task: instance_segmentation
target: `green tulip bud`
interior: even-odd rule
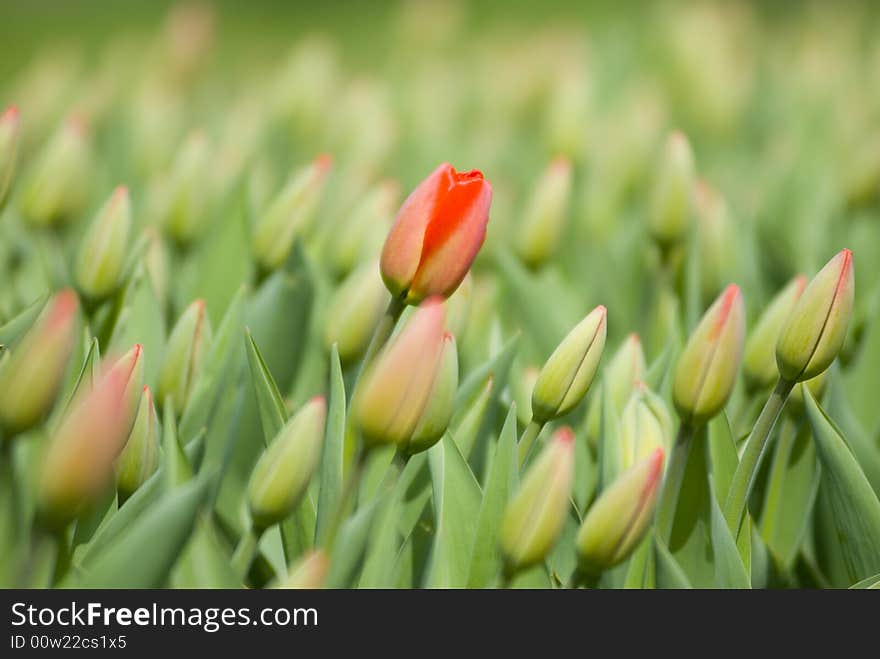
[[[777,380],[779,374],[776,363],[775,349],[780,331],[806,286],[808,281],[804,275],[797,275],[771,301],[758,320],[745,345],[743,364],[743,370],[747,386],[752,391],[769,387]]]
[[[654,185],[648,218],[650,232],[655,241],[663,247],[669,247],[679,242],[685,234],[690,222],[691,199],[695,175],[694,157],[689,141],[683,133],[675,131],[668,138],[665,144]]]
[[[636,333],[631,333],[612,356],[603,370],[603,384],[608,388],[611,401],[618,413],[622,411],[632,394],[637,383],[644,379],[647,371],[646,359],[640,338]],[[600,433],[601,405],[601,396],[594,395],[590,398],[587,419],[587,440],[594,446]]]
[[[248,503],[254,529],[259,533],[269,527],[282,521],[293,512],[305,493],[319,462],[323,440],[326,409],[325,398],[318,396],[309,401],[298,413],[287,422],[259,459],[252,473],[248,487]]]
[[[324,337],[325,346],[329,349],[333,344],[337,344],[340,360],[343,365],[352,364],[362,357],[368,346],[373,332],[390,300],[390,296],[379,274],[378,261],[374,260],[364,264],[352,272],[334,293],[329,303],[325,320]]]
[[[427,450],[439,440],[447,429],[453,412],[458,383],[458,360],[456,343],[453,335],[447,332],[443,337],[439,367],[428,401],[408,443],[402,449],[408,454],[413,454]]]
[[[144,254],[144,264],[154,291],[163,309],[166,305],[169,293],[169,259],[166,246],[160,233],[153,227],[147,227],[144,232],[146,243]]]
[[[857,147],[848,160],[843,182],[844,190],[844,196],[850,208],[859,208],[867,206],[877,201],[880,196],[880,134],[875,133],[870,139],[860,140]]]
[[[568,511],[574,474],[574,436],[570,428],[564,427],[557,431],[526,473],[519,489],[506,508],[500,533],[500,546],[504,557],[505,573],[509,576],[541,562],[549,553],[555,544],[562,529]]]
[[[596,575],[624,561],[636,547],[650,524],[663,471],[664,451],[661,447],[656,449],[620,475],[599,497],[586,514],[576,538],[579,569],[588,575]]]
[[[203,300],[196,300],[188,306],[172,330],[167,343],[165,353],[158,380],[157,399],[160,405],[164,405],[165,399],[170,396],[173,400],[175,413],[179,416],[185,408],[190,394],[203,367],[203,362],[208,352],[211,340],[211,327]]]
[[[724,198],[719,192],[702,181],[698,181],[695,188],[694,203],[699,254],[701,292],[704,299],[712,299],[730,275],[734,265],[734,258],[737,253],[736,239],[727,204]]]
[[[684,423],[695,425],[701,424],[712,418],[724,407],[734,386],[743,350],[744,326],[744,307],[741,293],[736,285],[730,284],[706,312],[690,337],[678,361],[673,381],[673,401],[680,417]]]
[[[4,351],[0,364],[0,424],[8,434],[21,433],[35,426],[51,409],[59,392],[73,347],[77,329],[78,300],[75,293],[69,289],[56,294],[49,302],[33,326],[11,350]]]
[[[121,502],[127,500],[156,470],[158,466],[160,437],[159,423],[152,395],[148,386],[144,384],[133,427],[124,448],[116,462],[117,489]]]
[[[270,204],[268,208],[257,221],[254,231],[254,252],[259,263],[266,271],[271,271],[281,266],[289,254],[296,237],[306,231],[314,217],[317,206],[320,200],[331,164],[329,156],[323,155],[294,175]]]
[[[334,231],[328,246],[328,259],[337,276],[343,276],[349,273],[362,261],[367,254],[372,255],[380,251],[392,222],[396,209],[399,204],[399,186],[396,182],[384,181],[369,191],[342,221],[342,225],[338,231]]]
[[[854,276],[851,250],[843,249],[825,265],[809,284],[795,304],[780,332],[776,347],[777,364],[781,378],[789,382],[799,382],[811,379],[828,368],[837,355],[844,341],[852,313],[854,293]]]
[[[4,206],[8,193],[11,187],[17,158],[18,145],[20,140],[20,125],[18,107],[10,106],[0,117],[0,210]]]
[[[35,225],[49,226],[68,221],[81,211],[87,200],[88,184],[92,173],[90,152],[85,125],[77,118],[69,118],[50,141],[24,186],[21,211],[26,220]]]
[[[111,372],[119,371],[123,376],[125,383],[120,402],[121,408],[120,413],[123,419],[126,431],[130,431],[135,420],[141,397],[144,375],[143,348],[141,344],[136,344],[110,367]]]
[[[578,404],[587,392],[595,376],[604,347],[606,335],[606,308],[600,305],[592,311],[566,336],[543,366],[535,384],[532,396],[532,406],[533,420],[539,423],[544,423],[565,414]]]
[[[568,159],[560,157],[552,161],[536,184],[531,198],[528,203],[522,224],[515,243],[516,252],[527,266],[534,268],[540,267],[552,257],[556,250],[567,220],[572,186],[572,166]]]
[[[306,554],[294,565],[290,569],[287,576],[277,587],[283,589],[318,589],[323,586],[329,567],[329,558],[323,550],[317,549]]]
[[[195,132],[186,139],[173,164],[171,172],[166,182],[162,223],[166,232],[178,245],[187,246],[191,244],[202,235],[208,220],[208,182],[211,165],[211,155],[208,140],[202,132]]]
[[[86,298],[96,301],[104,299],[115,291],[121,284],[131,226],[131,211],[128,191],[125,186],[119,186],[98,214],[86,233],[80,248],[75,270],[75,276],[78,288]]]
[[[663,399],[649,390],[645,384],[638,383],[629,401],[622,412],[620,423],[620,439],[622,459],[622,467],[626,469],[640,461],[658,448],[669,450],[673,435],[673,420]]]

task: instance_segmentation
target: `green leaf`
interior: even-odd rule
[[[232,567],[228,550],[220,536],[214,522],[210,516],[203,514],[198,516],[195,529],[173,570],[170,584],[172,588],[238,588],[241,584],[237,578]]]
[[[165,401],[162,420],[162,455],[164,487],[167,491],[171,491],[192,479],[193,475],[193,469],[187,458],[179,441],[177,430],[172,397],[168,396]]]
[[[597,455],[599,481],[597,488],[599,492],[608,487],[616,478],[620,472],[622,463],[621,446],[619,435],[619,422],[618,415],[611,397],[609,388],[603,384],[601,391],[601,411],[599,427],[600,431],[598,442]]]
[[[36,300],[0,327],[0,346],[6,347],[14,345],[18,339],[22,336],[29,330],[36,320],[46,303],[47,299],[47,295],[42,295]]]
[[[692,586],[687,576],[683,570],[660,537],[655,533],[653,540],[655,567],[655,580],[657,589],[690,589]]]
[[[500,570],[501,564],[498,548],[498,536],[505,508],[511,495],[515,491],[518,481],[517,425],[515,404],[511,404],[496,445],[479,511],[477,527],[467,583],[468,588],[484,588],[492,585]]]
[[[326,581],[326,587],[332,589],[349,588],[353,585],[360,567],[362,563],[372,521],[376,512],[378,501],[374,500],[357,510],[342,526],[330,556],[330,566]]]
[[[282,428],[287,419],[287,413],[281,396],[273,378],[266,365],[249,329],[246,332],[246,348],[252,383],[256,397],[265,445],[270,444]]]
[[[861,468],[878,497],[880,497],[880,446],[871,438],[853,412],[846,393],[836,380],[830,387],[828,406],[829,413],[837,422]]]
[[[722,412],[709,422],[707,439],[708,443],[712,490],[719,505],[724,505],[730,485],[739,462],[736,444],[732,434],[726,413]],[[749,516],[745,514],[739,530],[736,543],[747,574],[750,570],[751,555],[751,521]]]
[[[834,520],[842,545],[843,556],[847,566],[851,583],[880,572],[880,502],[840,433],[818,404],[808,389],[804,387],[806,411],[823,469],[823,477],[828,484],[828,493]]]
[[[710,497],[711,519],[711,535],[715,567],[715,586],[719,588],[750,588],[750,578],[720,507],[716,497]]]
[[[330,363],[330,376],[327,418],[320,468],[320,484],[316,517],[315,544],[319,545],[323,544],[339,502],[343,487],[343,474],[346,421],[346,395],[341,366],[336,345],[331,348]]]
[[[155,506],[133,521],[126,531],[104,546],[87,567],[83,567],[64,584],[82,588],[158,588],[164,585],[174,564],[192,533],[198,512],[210,485],[210,477],[201,477],[168,494]]]
[[[852,589],[880,589],[880,574],[876,574],[856,583],[849,587]]]
[[[470,560],[481,500],[480,488],[469,467],[448,432],[442,440],[428,451],[428,460],[432,477],[435,518],[437,522],[427,582],[427,587],[465,587],[467,583]]]

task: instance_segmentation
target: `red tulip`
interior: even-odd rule
[[[411,193],[402,206],[384,245],[380,266],[383,279],[394,297],[400,297],[410,304],[416,304],[428,297],[435,295],[447,297],[455,291],[467,273],[484,240],[492,194],[491,187],[479,170],[458,173],[450,164],[443,163]]]

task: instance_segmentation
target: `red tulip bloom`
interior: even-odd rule
[[[457,172],[449,163],[443,163],[414,190],[404,202],[384,245],[380,266],[383,279],[394,297],[403,298],[409,304],[415,304],[428,297],[435,295],[447,297],[455,291],[467,273],[485,238],[492,193],[491,186],[480,171]]]

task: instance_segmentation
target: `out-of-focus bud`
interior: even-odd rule
[[[648,219],[650,232],[655,241],[663,247],[667,247],[679,242],[687,230],[690,222],[691,198],[695,173],[694,157],[687,137],[679,131],[675,131],[668,137],[660,160],[652,194]]]
[[[588,314],[562,341],[541,369],[533,390],[531,402],[533,420],[539,423],[544,423],[565,414],[578,404],[587,392],[595,376],[604,347],[606,335],[606,308],[600,305]]]
[[[155,294],[164,308],[168,300],[169,284],[169,270],[170,270],[168,253],[161,234],[153,227],[147,227],[144,232],[146,243],[144,254],[144,264]]]
[[[852,313],[854,294],[854,276],[851,250],[843,249],[828,262],[812,280],[797,301],[780,332],[776,347],[776,360],[781,377],[790,382],[799,382],[811,379],[826,369],[836,357],[844,341]]]
[[[473,278],[469,272],[456,291],[448,298],[446,303],[447,311],[446,315],[447,319],[446,323],[450,333],[456,336],[461,336],[465,329],[470,311],[472,296],[473,298]]]
[[[404,202],[388,235],[382,251],[381,270],[384,281],[394,297],[404,298],[408,304],[415,304],[428,297],[435,295],[447,297],[455,291],[469,270],[485,238],[492,195],[491,186],[480,171],[457,172],[450,164],[444,162],[414,190]]]
[[[880,133],[874,135],[872,139],[860,141],[854,152],[848,160],[846,166],[844,185],[844,196],[850,208],[861,208],[877,201],[880,196]]]
[[[773,298],[758,320],[745,345],[743,361],[743,370],[747,386],[752,391],[766,388],[772,385],[778,377],[778,370],[776,364],[775,350],[780,331],[806,286],[808,281],[804,275],[797,275]]]
[[[323,586],[329,567],[329,558],[323,549],[317,549],[308,553],[290,568],[287,576],[277,587],[283,589],[318,589]]]
[[[5,352],[0,362],[0,425],[10,434],[19,433],[29,429],[39,422],[52,407],[62,382],[77,332],[77,320],[78,300],[73,290],[64,290],[53,297],[33,326],[17,345]]]
[[[216,21],[215,8],[210,3],[194,2],[187,2],[173,6],[167,17],[164,30],[168,71],[173,75],[177,82],[183,83],[195,73],[208,56],[214,41],[216,30]]]
[[[67,221],[81,211],[87,199],[89,178],[92,173],[90,149],[85,126],[77,117],[66,120],[48,144],[24,185],[21,210],[25,218],[34,225],[48,226]]]
[[[133,427],[123,450],[116,462],[117,488],[121,502],[127,500],[156,470],[158,466],[160,435],[159,423],[151,392],[148,386],[144,384]]]
[[[144,371],[143,349],[141,344],[136,344],[110,367],[111,373],[118,372],[122,374],[125,383],[125,387],[120,400],[122,418],[125,425],[126,432],[130,431],[135,419],[139,405],[143,385]]]
[[[729,280],[735,264],[734,259],[738,251],[736,247],[736,238],[730,217],[729,208],[724,198],[718,191],[702,181],[698,181],[695,186],[694,203],[699,253],[701,291],[704,300],[712,299],[725,281]]]
[[[392,181],[383,181],[369,191],[342,221],[341,228],[333,233],[329,247],[329,261],[337,276],[344,276],[353,270],[363,259],[365,255],[379,252],[392,219],[399,195],[399,185]]]
[[[20,139],[20,129],[19,112],[17,106],[9,106],[0,117],[0,209],[3,208],[12,183],[17,157],[18,146]]]
[[[321,197],[332,162],[329,156],[321,155],[310,164],[294,174],[270,204],[268,208],[258,220],[254,229],[254,252],[259,263],[265,270],[270,271],[282,265],[289,253],[296,237],[306,231],[312,220]]]
[[[212,333],[204,302],[200,299],[190,304],[175,325],[169,337],[158,379],[157,399],[160,405],[171,395],[176,414],[180,415],[185,408],[190,393],[202,369],[204,359],[209,349]]]
[[[637,383],[644,379],[647,369],[646,360],[641,340],[638,334],[631,333],[612,356],[603,370],[603,386],[608,387],[612,403],[617,411],[621,412],[632,394]],[[587,439],[593,446],[599,437],[601,414],[601,396],[595,395],[590,398],[587,420]]]
[[[428,406],[437,381],[447,343],[444,339],[444,308],[440,298],[431,298],[421,305],[398,334],[394,336],[365,372],[362,382],[358,384],[353,401],[354,418],[368,445],[393,444],[405,450],[408,445],[419,422]]]
[[[92,502],[113,479],[114,462],[124,445],[131,427],[127,406],[122,403],[131,380],[123,368],[111,368],[101,375],[92,386],[82,390],[52,436],[39,481],[37,500],[38,519],[45,528],[61,529],[75,517],[88,503]]]
[[[347,365],[355,362],[365,353],[373,332],[389,300],[389,295],[378,273],[378,262],[375,260],[363,265],[351,273],[334,293],[329,303],[325,320],[324,339],[325,345],[328,349],[336,342],[341,363]]]
[[[534,366],[528,366],[522,370],[518,376],[511,378],[509,385],[512,398],[516,404],[517,414],[517,418],[520,424],[526,425],[532,420],[532,413],[531,400],[535,385],[540,374],[540,369]]]
[[[557,158],[551,162],[535,186],[516,239],[515,248],[522,261],[531,268],[538,268],[551,259],[557,248],[567,220],[572,186],[572,164],[567,158]]]
[[[458,386],[458,356],[456,343],[452,334],[444,333],[439,366],[427,404],[417,424],[410,440],[405,447],[400,448],[410,455],[427,450],[439,440],[448,427],[454,408],[455,398]]]
[[[673,421],[664,399],[652,392],[644,383],[638,382],[629,401],[623,409],[620,422],[620,437],[622,460],[622,468],[627,469],[651,454],[658,448],[668,450],[673,437]]]
[[[305,492],[319,462],[324,434],[326,403],[321,395],[309,401],[285,425],[257,462],[248,484],[248,502],[254,529],[259,532],[280,522],[293,512]]]
[[[587,574],[596,575],[626,559],[638,544],[650,524],[663,471],[664,451],[661,447],[657,449],[620,475],[600,496],[587,513],[576,538],[576,545],[580,570]]]
[[[188,246],[203,233],[208,219],[208,194],[210,187],[206,182],[210,179],[211,157],[208,140],[202,132],[194,132],[185,141],[173,164],[167,183],[163,223],[164,228],[172,239],[181,246]]]
[[[543,561],[553,547],[561,531],[568,509],[574,473],[574,436],[570,428],[564,427],[555,433],[546,447],[525,474],[520,488],[508,505],[503,518],[500,534],[500,544],[505,563],[504,572],[509,576]]]
[[[706,312],[690,337],[679,359],[674,376],[673,399],[677,411],[683,422],[689,424],[701,424],[713,417],[725,406],[733,387],[742,356],[745,327],[743,299],[738,286],[731,283]]]
[[[111,197],[105,204],[86,233],[80,248],[75,270],[76,283],[79,289],[86,298],[95,301],[102,300],[115,291],[120,285],[124,268],[131,225],[131,210],[128,189],[124,186],[118,186]]]

